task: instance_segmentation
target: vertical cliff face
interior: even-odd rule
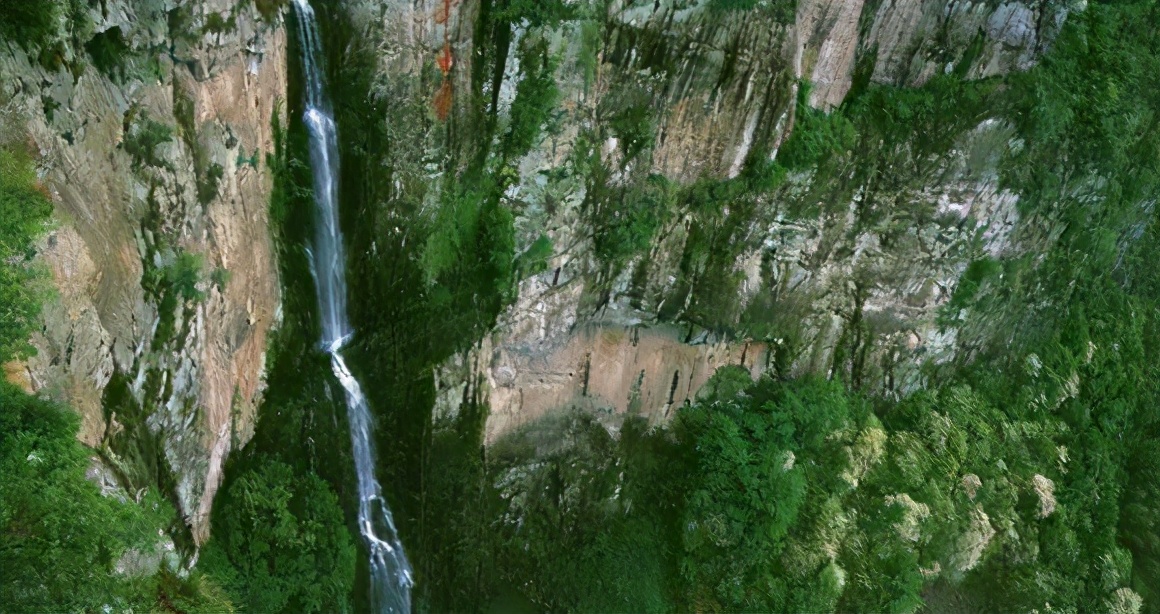
[[[40,250],[58,292],[45,307],[43,331],[32,340],[40,352],[26,364],[7,367],[34,389],[68,401],[84,417],[80,436],[133,489],[159,484],[175,501],[198,542],[207,536],[209,510],[227,454],[250,437],[262,388],[267,334],[279,316],[279,288],[267,217],[271,180],[264,157],[272,148],[271,121],[286,90],[286,42],[280,16],[265,3],[224,1],[113,0],[95,4],[85,15],[69,16],[72,35],[38,56],[10,43],[0,56],[0,80],[5,110],[40,152],[40,171],[54,198],[56,223]]]
[[[1000,186],[999,160],[1020,143],[999,110],[978,104],[943,121],[927,117],[956,92],[989,87],[996,77],[1031,67],[1079,3],[800,0],[791,4],[624,0],[612,2],[542,3],[530,8],[518,2],[353,3],[346,8],[380,60],[371,96],[392,108],[385,121],[397,137],[388,164],[396,180],[395,198],[416,204],[412,225],[449,224],[446,177],[469,172],[474,160],[489,159],[507,182],[500,201],[512,213],[519,279],[494,328],[475,349],[452,357],[436,370],[437,414],[450,416],[478,392],[491,403],[486,429],[488,441],[551,410],[572,406],[612,411],[611,427],[629,408],[661,421],[705,380],[694,371],[742,361],[753,375],[823,373],[884,394],[903,394],[921,385],[920,366],[949,361],[966,345],[957,326],[940,320],[969,262],[1033,251],[1053,235],[1050,220],[1020,220],[1017,196]],[[543,133],[513,160],[504,146],[530,113],[524,105],[546,69],[558,89],[550,109],[536,120]],[[926,86],[925,101],[870,100],[862,94]],[[850,142],[820,163],[816,150],[825,139]],[[865,101],[839,115],[827,116],[854,92]],[[446,245],[430,239],[417,257],[427,261]],[[642,356],[638,342],[654,347],[656,355]]]

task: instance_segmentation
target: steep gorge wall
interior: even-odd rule
[[[33,340],[39,353],[25,364],[5,366],[7,373],[30,388],[69,402],[84,418],[80,436],[133,489],[158,484],[173,498],[197,542],[208,536],[208,515],[227,454],[252,436],[256,408],[261,398],[267,337],[280,315],[279,285],[268,224],[271,177],[264,155],[273,150],[271,120],[286,92],[286,35],[277,12],[263,16],[253,3],[230,0],[111,0],[93,4],[73,34],[51,52],[31,55],[15,43],[0,50],[0,97],[12,131],[25,134],[39,152],[39,169],[54,198],[56,225],[44,240],[41,253],[57,291],[44,309],[44,328]]]
[[[550,411],[575,406],[610,413],[609,428],[630,409],[661,421],[719,365],[746,359],[752,374],[830,374],[883,394],[901,395],[922,385],[921,365],[951,360],[961,343],[956,328],[937,321],[969,263],[983,256],[1002,256],[1032,249],[1054,233],[1049,223],[1020,221],[1016,196],[1000,187],[998,162],[1015,141],[1010,125],[984,114],[968,125],[945,127],[947,147],[933,150],[918,134],[903,142],[876,142],[824,168],[791,171],[775,190],[755,189],[746,171],[775,158],[805,111],[798,106],[800,84],[811,83],[807,104],[822,111],[838,107],[853,88],[881,85],[917,87],[944,73],[975,81],[1030,68],[1080,3],[970,2],[955,0],[799,1],[791,12],[786,3],[758,2],[750,10],[722,10],[716,3],[678,0],[565,3],[567,16],[558,22],[535,11],[512,23],[506,55],[480,85],[478,37],[502,3],[445,1],[349,4],[347,10],[379,57],[379,74],[371,96],[387,105],[398,137],[391,163],[400,199],[420,201],[419,220],[439,220],[443,174],[461,172],[479,127],[470,120],[471,90],[477,86],[502,126],[513,120],[513,103],[529,73],[516,51],[524,41],[546,41],[559,94],[538,142],[514,164],[519,176],[501,200],[514,213],[516,252],[522,258],[551,245],[540,272],[524,277],[494,329],[476,347],[453,357],[436,370],[437,416],[453,416],[464,401],[478,394],[489,401],[488,442]],[[656,354],[643,358],[636,339]],[[695,364],[708,371],[692,378]]]

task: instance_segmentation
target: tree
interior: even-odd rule
[[[46,189],[37,181],[31,158],[23,151],[0,148],[0,363],[27,355],[32,350],[27,341],[37,322],[43,293],[35,282],[40,277],[31,262],[34,255],[33,242],[43,231],[52,208]]]
[[[0,560],[0,601],[7,610],[24,612],[98,610],[106,604],[117,609],[154,606],[158,595],[148,579],[140,584],[114,571],[117,561],[127,549],[152,545],[157,539],[157,529],[172,518],[172,509],[151,493],[141,506],[102,495],[98,486],[85,478],[90,453],[75,439],[80,419],[69,408],[25,394],[6,382],[0,381],[0,476]]]
[[[712,397],[681,412],[677,424],[683,443],[696,449],[698,461],[685,511],[683,542],[686,550],[680,569],[690,584],[691,599],[696,607],[769,610],[787,607],[787,601],[805,605],[791,593],[819,579],[812,576],[800,584],[787,585],[780,560],[802,511],[818,504],[811,500],[850,489],[839,477],[848,462],[843,450],[859,427],[842,385],[814,378],[788,385],[767,379],[742,392],[728,382],[737,379],[736,369],[726,369],[714,377]],[[825,571],[827,561],[820,563],[819,578],[836,578],[834,570]]]
[[[297,474],[291,466],[277,461],[270,461],[241,475],[219,495],[223,499],[215,512],[214,537],[205,548],[203,569],[222,583],[246,609],[257,612],[291,611],[300,612],[320,612],[347,609],[353,586],[356,550],[336,496],[325,481],[313,473]]]

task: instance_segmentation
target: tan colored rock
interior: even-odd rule
[[[745,352],[743,340],[723,349],[699,331],[654,336],[659,312],[685,314],[690,304],[671,306],[687,242],[698,218],[681,209],[657,230],[647,252],[616,271],[607,271],[594,254],[589,186],[571,177],[547,179],[566,166],[581,136],[594,139],[592,147],[610,172],[609,187],[622,186],[657,173],[682,186],[701,179],[735,178],[756,152],[772,158],[793,129],[798,80],[813,82],[808,104],[830,110],[846,99],[856,63],[874,53],[873,82],[913,86],[956,66],[981,30],[982,50],[961,72],[974,79],[1027,67],[1047,44],[1067,11],[1020,2],[999,4],[958,0],[887,0],[869,5],[859,0],[800,0],[792,22],[784,25],[762,11],[711,14],[705,2],[613,2],[589,83],[585,81],[576,22],[542,33],[559,61],[556,77],[561,96],[552,129],[517,164],[520,179],[504,194],[503,204],[515,214],[517,254],[545,235],[555,248],[547,272],[520,283],[517,301],[501,314],[495,328],[477,348],[450,358],[436,371],[437,415],[453,415],[465,397],[489,400],[488,441],[556,409],[579,406],[619,418],[643,369],[641,406],[650,419],[664,419],[672,375],[679,370],[678,387],[695,363],[706,373]],[[899,187],[889,195],[866,195],[867,186],[818,186],[810,173],[790,173],[783,187],[754,205],[757,211],[731,239],[742,246],[732,269],[738,282],[734,319],[759,294],[776,297],[768,309],[776,324],[799,333],[769,340],[785,351],[784,375],[847,376],[888,395],[903,395],[922,386],[921,364],[948,362],[965,336],[978,335],[936,322],[970,260],[1025,250],[1041,237],[1022,235],[1017,196],[1000,187],[998,165],[1012,138],[1012,128],[993,118],[966,132],[946,155],[898,173]],[[441,124],[425,129],[436,88],[417,77],[418,68],[449,49],[454,59],[447,76],[455,91],[465,91],[470,79],[462,58],[471,51],[477,7],[463,2],[444,15],[433,5],[352,0],[346,9],[367,25],[364,38],[380,55],[380,71],[371,97],[395,108],[421,108],[412,121],[387,120],[401,137],[391,165],[402,184],[422,184],[422,216],[433,221],[440,206],[438,175],[417,163],[447,154]],[[640,93],[654,124],[654,149],[630,161],[617,135],[602,130],[602,104],[629,90]],[[510,53],[495,94],[500,121],[505,123],[519,80],[518,60]],[[838,343],[848,343],[855,313],[869,336],[858,372]],[[635,330],[666,357],[654,361],[618,339]],[[577,380],[591,360],[589,396]],[[950,36],[952,49],[938,49],[941,34]],[[1028,10],[1036,17],[1034,32],[1026,28]],[[449,113],[467,109],[457,98]],[[616,211],[614,202],[602,204],[598,211]],[[516,26],[513,38],[529,34]]]
[[[794,56],[795,76],[799,79],[808,79],[812,85],[808,102],[812,107],[828,110],[840,104],[851,87],[853,70],[858,50],[858,31],[859,19],[863,9],[864,0],[800,0],[798,4],[795,28],[796,42]]]
[[[963,477],[961,482],[964,489],[970,499],[974,500],[977,495],[977,491],[982,485],[981,479],[976,474],[968,474]]]
[[[1032,485],[1035,492],[1039,499],[1040,505],[1039,517],[1044,518],[1048,517],[1054,512],[1056,505],[1056,500],[1054,496],[1054,481],[1039,474],[1034,474],[1032,481]]]
[[[528,354],[515,347],[485,345],[490,351],[490,364],[481,367],[490,408],[484,437],[489,444],[512,430],[561,408],[575,407],[592,411],[603,418],[607,427],[615,432],[628,413],[643,415],[653,424],[666,420],[681,406],[690,400],[718,368],[727,365],[744,365],[755,379],[765,368],[766,350],[761,344],[715,344],[691,345],[680,342],[675,331],[658,328],[634,328],[593,326],[565,338],[561,344],[543,353]],[[440,390],[446,410],[455,406],[464,393],[462,386]]]
[[[26,364],[21,361],[10,361],[3,364],[4,381],[5,381],[18,387],[22,390],[28,393],[33,393],[33,388],[31,378]]]
[[[156,54],[161,76],[135,73],[123,82],[111,80],[91,65],[78,78],[66,70],[47,71],[14,46],[0,50],[0,82],[27,121],[23,127],[40,149],[45,182],[52,191],[58,225],[44,241],[39,255],[50,269],[58,297],[44,307],[45,328],[32,339],[40,352],[27,364],[33,388],[69,402],[82,416],[81,441],[95,447],[123,432],[103,419],[102,392],[116,371],[130,383],[131,393],[148,411],[147,427],[157,434],[174,478],[178,507],[199,543],[208,536],[208,514],[230,447],[251,437],[255,410],[262,393],[266,337],[281,299],[267,215],[272,178],[262,159],[273,147],[270,120],[286,89],[285,33],[280,24],[262,24],[252,5],[239,10],[235,30],[197,40],[169,40],[166,12],[179,4],[111,0],[93,13],[97,33],[116,26],[140,55]],[[189,334],[155,347],[158,306],[140,287],[148,250],[163,239],[167,250],[156,258],[171,259],[174,248],[200,255],[205,264],[203,278],[219,267],[232,275],[223,289],[202,280],[206,299],[195,305],[188,323],[178,314],[177,329],[188,328]],[[122,145],[129,110],[174,129],[173,139],[156,148],[166,167],[135,167]],[[217,163],[223,170],[217,194],[205,205],[198,201],[195,159],[199,154],[204,167]],[[208,0],[188,4],[194,33],[208,14],[234,10],[235,0]],[[175,94],[192,101],[194,134],[188,136],[175,114]],[[159,371],[171,394],[148,399],[143,386],[146,370]],[[51,120],[43,113],[45,97],[59,105]],[[257,169],[239,162],[258,152]],[[142,224],[146,214],[156,216],[156,228]]]
[[[956,551],[951,558],[951,567],[959,573],[964,573],[974,568],[979,563],[986,548],[990,543],[996,532],[989,519],[980,506],[976,506],[971,512],[970,523],[967,529],[959,538]]]

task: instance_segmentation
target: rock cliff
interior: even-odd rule
[[[69,34],[37,54],[13,42],[0,50],[0,98],[10,129],[25,134],[40,152],[39,169],[54,198],[56,226],[43,241],[41,252],[57,291],[44,310],[44,330],[33,339],[39,353],[25,364],[6,366],[6,373],[36,390],[68,401],[83,417],[81,439],[97,450],[127,488],[160,485],[176,504],[198,543],[208,535],[208,515],[227,455],[251,436],[261,394],[268,331],[279,319],[279,286],[267,218],[271,180],[264,157],[272,148],[271,120],[286,92],[286,39],[280,15],[266,4],[225,0],[106,0],[70,17]]]
[[[1052,234],[1050,222],[1020,220],[1017,196],[1000,187],[998,163],[1005,151],[1018,145],[1009,124],[983,111],[936,134],[870,143],[870,148],[811,169],[791,169],[774,190],[751,190],[757,169],[777,156],[804,116],[817,124],[855,89],[885,85],[917,87],[945,74],[970,83],[1029,68],[1049,45],[1070,12],[1083,4],[925,0],[755,2],[735,11],[727,1],[619,1],[548,3],[512,17],[510,38],[480,85],[481,41],[497,11],[519,12],[522,3],[438,2],[352,3],[347,10],[380,60],[372,96],[390,102],[401,142],[391,162],[402,196],[421,200],[419,219],[440,219],[443,172],[462,172],[476,126],[469,111],[477,94],[503,127],[518,122],[517,99],[536,68],[524,66],[524,50],[542,44],[559,94],[536,144],[512,164],[517,174],[501,200],[515,215],[516,254],[543,259],[534,274],[524,274],[493,331],[473,349],[452,357],[436,370],[437,415],[454,416],[464,400],[480,395],[489,401],[488,442],[550,410],[577,406],[610,413],[609,429],[630,409],[657,421],[692,395],[718,365],[742,364],[753,373],[837,375],[881,394],[900,395],[921,386],[920,366],[950,361],[964,344],[957,326],[938,321],[971,261],[1025,252]]]

